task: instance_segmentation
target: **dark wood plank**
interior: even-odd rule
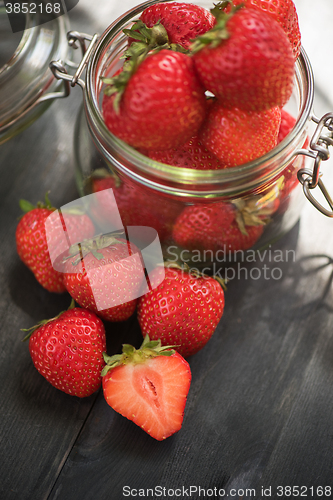
[[[58,296],[47,292],[40,287],[31,273],[18,258],[15,247],[15,229],[21,212],[18,203],[22,197],[34,203],[44,199],[46,191],[50,191],[51,202],[56,206],[60,206],[79,197],[75,183],[72,153],[73,132],[76,115],[82,99],[81,89],[75,89],[68,100],[55,102],[40,119],[20,135],[0,146],[1,181],[0,186],[0,238],[1,242],[0,263],[1,288],[0,301],[1,335],[0,340],[1,420],[0,431],[1,453],[0,498],[7,500],[17,498],[35,499],[46,498],[98,394],[86,399],[68,398],[45,381],[34,368],[29,355],[28,345],[20,342],[24,335],[19,329],[30,327],[43,318],[52,317],[69,306],[70,298],[68,294]],[[87,32],[87,22],[92,30],[92,24],[85,10],[77,8],[76,17]]]
[[[193,377],[182,431],[162,443],[156,442],[133,424],[114,412],[105,402],[101,391],[85,401],[70,397],[51,387],[34,369],[20,330],[67,307],[70,298],[66,295],[54,296],[43,291],[16,255],[14,233],[19,214],[18,201],[21,197],[37,202],[50,188],[53,204],[60,206],[76,198],[72,156],[72,137],[75,118],[81,99],[81,89],[74,89],[70,98],[54,104],[39,121],[11,142],[1,146],[0,221],[0,272],[2,287],[0,298],[1,337],[0,341],[1,447],[0,499],[69,499],[122,498],[124,485],[138,489],[159,486],[167,488],[198,487],[223,489],[230,495],[232,488],[256,488],[256,498],[262,498],[261,487],[273,488],[271,498],[277,498],[277,485],[317,487],[332,484],[332,362],[333,356],[332,321],[332,222],[319,214],[308,203],[298,225],[272,249],[295,250],[297,259],[279,263],[284,275],[281,280],[247,280],[243,277],[230,283],[226,298],[226,311],[213,338],[203,350],[189,360]],[[71,12],[72,27],[90,33],[103,30],[105,25],[135,3],[131,0],[119,4],[103,1],[93,4],[84,0]],[[108,352],[118,352],[123,341],[140,344],[141,334],[134,318],[121,326],[107,325]],[[263,263],[248,264],[246,268],[273,264],[267,255]],[[326,166],[325,179],[331,186],[333,177]],[[319,110],[328,110],[323,100],[319,105]]]
[[[50,488],[93,403],[95,396],[82,401],[77,398],[70,399],[67,404],[65,394],[52,388],[38,373],[32,365],[27,344],[22,343],[23,334],[19,329],[31,326],[41,319],[50,317],[67,308],[70,301],[68,295],[55,296],[42,289],[35,280],[31,272],[20,262],[15,250],[15,231],[20,211],[18,204],[20,197],[35,202],[44,198],[45,192],[50,190],[53,203],[59,206],[77,196],[71,165],[71,141],[72,124],[68,122],[68,114],[76,109],[73,101],[71,110],[64,107],[55,117],[52,106],[39,121],[21,135],[0,147],[2,179],[0,190],[1,208],[0,232],[1,236],[1,254],[0,259],[2,288],[0,298],[1,336],[0,342],[1,362],[0,368],[1,392],[1,455],[2,459],[0,489],[0,498],[16,498],[24,492],[25,498],[42,498]]]
[[[305,230],[301,236],[301,224],[271,250],[279,249],[284,253],[294,249],[299,259],[279,264],[283,273],[282,280],[238,280],[230,283],[226,296],[226,311],[212,339],[201,352],[189,359],[193,377],[183,427],[179,433],[162,443],[156,442],[134,425],[111,410],[100,395],[56,483],[50,498],[54,500],[64,494],[73,499],[101,497],[112,491],[113,498],[122,498],[124,485],[137,490],[162,486],[168,489],[195,486],[206,488],[223,488],[229,495],[235,489],[255,489],[259,496],[261,486],[294,485],[312,486],[329,485],[332,478],[331,435],[330,431],[332,402],[331,390],[332,376],[330,354],[333,347],[331,334],[332,266],[329,255],[316,257],[308,248],[302,261],[300,242],[311,244],[311,235]],[[247,270],[264,265],[273,266],[268,256],[263,263],[248,265]],[[323,241],[324,232],[315,235]],[[326,221],[320,227],[330,227]],[[330,263],[321,270],[322,263]],[[314,213],[314,220],[321,221]]]

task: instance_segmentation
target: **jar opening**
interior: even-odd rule
[[[295,67],[295,83],[293,96],[286,107],[296,119],[296,123],[291,133],[270,152],[254,161],[231,168],[211,171],[202,171],[171,166],[151,160],[118,139],[105,126],[101,110],[101,102],[103,87],[100,77],[113,75],[122,62],[120,58],[127,44],[123,29],[131,26],[141,10],[147,7],[152,2],[148,2],[127,13],[108,27],[101,37],[88,66],[85,105],[89,127],[100,152],[110,164],[114,164],[118,170],[135,180],[158,191],[172,193],[178,196],[219,197],[223,196],[236,197],[250,189],[256,189],[269,182],[282,172],[304,143],[307,125],[311,118],[313,98],[313,78],[311,66],[303,48]]]

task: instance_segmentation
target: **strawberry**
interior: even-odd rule
[[[184,208],[183,212],[176,221],[173,230],[173,238],[176,244],[190,251],[207,249],[215,251],[223,248],[222,241],[223,227],[228,231],[230,227],[235,221],[235,211],[231,203],[217,202],[206,205],[202,204],[192,205]]]
[[[152,437],[160,441],[179,431],[183,422],[184,412],[191,381],[191,371],[188,363],[183,357],[168,346],[161,347],[161,341],[150,341],[147,335],[139,351],[130,345],[123,345],[123,354],[105,358],[107,364],[102,373],[103,392],[106,402],[116,411],[139,426]]]
[[[225,168],[225,165],[221,163],[215,155],[204,146],[197,135],[193,137],[185,143],[177,148],[161,151],[145,151],[144,154],[150,158],[161,163],[163,163],[182,168],[190,168],[198,170],[216,170]],[[207,111],[208,113],[216,100],[213,98],[208,98],[206,102],[207,104]]]
[[[176,244],[190,251],[199,251],[210,250],[214,253],[249,249],[258,241],[262,234],[266,223],[269,216],[276,212],[279,206],[278,193],[273,189],[263,197],[257,196],[246,201],[240,200],[235,200],[231,203],[219,202],[207,205],[201,204],[186,207],[176,221],[173,230],[173,237]]]
[[[283,108],[281,111],[281,121],[279,129],[278,138],[277,142],[279,143],[290,133],[294,126],[296,122],[296,119],[285,110]]]
[[[64,275],[63,281],[68,292],[79,305],[94,312],[100,317],[105,320],[114,322],[126,320],[134,313],[139,295],[144,274],[140,251],[136,246],[123,239],[108,235],[103,235],[93,240],[86,240],[80,244],[80,248],[75,245],[70,248],[69,255],[65,260]]]
[[[121,74],[114,78],[104,80],[107,85],[103,99],[102,110],[105,123],[109,130],[119,138],[135,148],[152,149],[169,149],[181,145],[197,133],[204,119],[206,110],[206,102],[204,90],[198,80],[195,72],[192,58],[185,54],[163,49],[158,52],[147,56],[136,68],[135,58],[131,58],[125,62],[125,67]]]
[[[41,375],[56,388],[68,394],[80,397],[87,397],[94,393],[101,385],[101,371],[104,365],[103,353],[106,349],[105,329],[101,320],[91,311],[74,307],[74,300],[70,309],[61,313],[57,317],[47,321],[43,321],[32,330],[26,338],[30,338],[29,343],[29,350],[34,365]]]
[[[151,6],[144,10],[139,19],[150,29],[159,22],[163,25],[166,30],[170,43],[177,44],[188,50],[193,39],[209,30],[214,26],[216,21],[214,16],[207,10],[199,6],[191,4],[174,2],[168,3],[158,3]]]
[[[231,108],[235,107],[249,111],[257,111],[272,108],[276,106],[282,107],[289,100],[293,88],[294,66],[294,58],[288,38],[282,28],[271,16],[260,10],[238,6],[232,9],[231,14],[226,14],[217,7],[218,13],[218,21],[214,28],[197,39],[192,46],[194,63],[201,81],[207,90],[211,91],[215,96],[221,99],[223,106]]]
[[[231,109],[224,108],[218,100],[213,103],[210,109],[205,122],[199,134],[199,137],[203,145],[209,150],[216,155],[219,160],[228,167],[236,166],[254,160],[268,152],[276,145],[281,118],[281,111],[278,106],[268,110],[256,111],[246,111],[235,108]]]
[[[174,344],[177,351],[184,357],[197,353],[206,344],[213,334],[222,316],[224,308],[224,293],[218,281],[211,277],[198,275],[187,272],[182,269],[170,268],[155,269],[150,277],[152,284],[156,280],[160,284],[139,299],[137,315],[143,336],[148,335],[155,340],[160,339],[163,344]],[[160,283],[160,276],[165,272],[165,279]]]
[[[183,168],[191,168],[199,170],[215,170],[225,168],[225,165],[220,162],[217,157],[206,148],[201,142],[198,136],[194,136],[184,144],[178,147],[164,151],[147,151],[146,155],[153,160],[163,163]]]
[[[120,214],[121,220],[124,227],[131,226],[144,226],[154,228],[157,232],[161,241],[166,240],[170,234],[170,229],[175,219],[179,214],[181,210],[178,204],[167,199],[157,195],[151,191],[145,190],[137,185],[122,182],[114,173],[111,174],[105,171],[94,171],[91,181],[92,190],[96,196],[95,202],[91,208],[94,217],[103,227],[107,222],[116,229],[120,229],[118,212]],[[104,191],[112,189],[112,191]],[[104,194],[100,194],[103,190]]]
[[[66,291],[63,281],[63,274],[53,267],[49,253],[60,253],[65,250],[64,245],[64,239],[69,239],[72,241],[76,241],[93,236],[94,232],[94,226],[90,218],[85,214],[78,215],[64,212],[54,219],[54,224],[48,224],[48,231],[46,232],[45,224],[48,218],[55,213],[55,209],[51,204],[47,196],[44,204],[39,202],[36,207],[22,199],[20,205],[25,214],[19,221],[16,231],[16,242],[17,252],[20,258],[23,262],[34,274],[38,282],[48,291],[57,293],[61,293]]]
[[[233,0],[233,4],[236,6],[242,4],[248,7],[260,9],[268,14],[279,23],[289,39],[293,51],[294,59],[296,60],[300,54],[301,46],[301,37],[298,20],[298,17],[295,5],[292,0]]]

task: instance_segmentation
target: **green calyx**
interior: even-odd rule
[[[124,29],[123,33],[134,40],[127,49],[122,57],[125,61],[121,72],[117,75],[111,78],[100,77],[106,86],[103,92],[108,96],[116,95],[113,103],[116,113],[119,114],[120,104],[121,98],[129,80],[143,60],[151,53],[155,53],[163,49],[173,50],[178,52],[189,53],[186,49],[177,44],[170,43],[166,29],[160,22],[156,23],[152,28],[148,28],[144,22],[140,19],[135,21],[131,29]]]
[[[142,344],[138,350],[129,344],[123,344],[122,353],[111,356],[109,356],[105,353],[103,353],[104,360],[106,364],[101,373],[103,377],[112,369],[118,366],[129,364],[138,364],[143,363],[149,359],[160,356],[170,356],[174,354],[173,346],[162,346],[160,339],[151,341],[148,335],[146,335]]]
[[[21,210],[25,213],[27,213],[31,211],[36,208],[46,208],[50,210],[55,210],[55,207],[53,207],[50,201],[48,196],[48,192],[46,192],[45,197],[45,202],[40,202],[40,201],[35,205],[28,201],[23,199],[20,200],[19,203]]]
[[[281,177],[271,189],[261,196],[254,196],[247,200],[238,199],[231,202],[236,210],[236,221],[242,234],[247,235],[246,226],[251,226],[266,225],[271,221],[270,217],[275,210],[274,205],[275,200],[277,199],[284,183],[283,179]]]
[[[227,24],[230,19],[234,16],[234,14],[244,6],[243,4],[236,6],[233,4],[232,0],[225,0],[213,5],[215,6],[210,11],[217,21],[213,28],[197,38],[192,44],[190,49],[191,53],[195,53],[199,51],[208,46],[212,48],[216,48],[224,40],[228,39],[230,35],[227,28]],[[229,12],[224,11],[229,5],[230,7]]]
[[[58,315],[50,319],[44,320],[42,320],[32,327],[28,329],[21,329],[21,331],[26,332],[28,332],[26,336],[22,339],[22,342],[29,340],[32,335],[38,328],[51,322],[58,319],[65,311],[61,311]],[[67,310],[71,310],[71,309],[75,308],[75,303],[74,299],[72,299],[70,305]]]
[[[130,29],[124,29],[123,31],[126,35],[152,49],[158,46],[163,46],[169,43],[168,35],[166,30],[164,26],[158,21],[152,28],[147,27],[143,21],[139,19],[133,25]]]
[[[122,245],[127,244],[116,237],[124,232],[111,233],[102,234],[90,239],[87,239],[77,244],[71,246],[68,251],[68,255],[64,257],[62,262],[64,263],[71,260],[73,266],[77,265],[80,261],[90,253],[98,260],[102,260],[104,257],[103,253],[98,251],[113,245],[118,244]]]
[[[143,21],[139,19],[133,25],[130,29],[124,29],[123,32],[129,37],[135,40],[124,53],[123,58],[127,60],[133,57],[139,57],[139,63],[150,53],[155,53],[163,49],[171,50],[184,53],[188,53],[189,51],[178,44],[170,43],[167,31],[163,25],[159,21],[151,28],[147,27]]]
[[[264,215],[259,209],[256,198],[252,198],[252,199],[246,202],[240,199],[232,201],[232,203],[236,209],[236,216],[235,218],[239,229],[242,234],[247,235],[246,226],[252,226],[265,225],[265,221],[259,215]]]
[[[35,205],[28,201],[23,199],[20,200],[19,203],[21,210],[25,213],[29,212],[36,208],[45,208],[51,211],[57,210],[51,203],[48,196],[48,191],[45,195],[45,201],[43,202],[40,201]],[[85,208],[81,205],[77,205],[71,204],[71,207],[59,209],[59,212],[70,215],[75,215],[80,216],[86,214]]]

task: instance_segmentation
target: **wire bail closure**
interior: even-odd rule
[[[99,36],[98,34],[91,35],[74,31],[67,32],[68,43],[72,48],[77,49],[79,44],[82,54],[82,59],[78,65],[69,61],[66,65],[77,69],[74,75],[69,75],[65,66],[61,60],[50,62],[49,66],[56,79],[64,81],[64,90],[61,96],[58,92],[58,97],[67,97],[70,93],[70,87],[74,87],[77,83],[84,91],[85,86],[85,82],[80,78],[88,63],[88,62]],[[90,42],[87,48],[86,46],[86,41]]]
[[[314,159],[314,166],[312,171],[309,169],[300,169],[297,174],[299,182],[302,184],[304,193],[308,200],[323,214],[328,217],[333,218],[333,201],[324,184],[321,177],[322,175],[320,171],[321,162],[329,159],[330,155],[329,146],[333,146],[333,112],[325,114],[322,118],[319,119],[313,115],[312,119],[317,125],[317,126],[310,142],[310,150],[299,150],[297,154],[303,154]],[[330,207],[330,211],[326,208],[312,195],[311,191],[318,186]]]

